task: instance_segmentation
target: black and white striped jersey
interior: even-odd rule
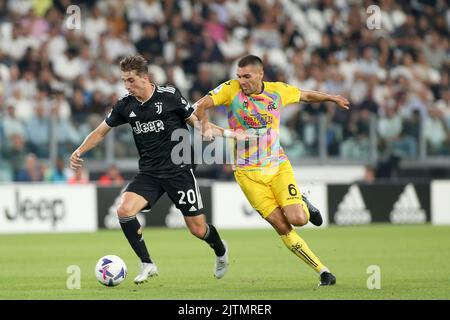
[[[189,137],[187,125],[185,120],[190,117],[194,110],[187,101],[176,88],[168,86],[156,86],[155,90],[151,98],[142,104],[133,96],[127,95],[117,101],[112,110],[105,120],[107,125],[111,127],[115,127],[127,123],[132,127],[134,140],[140,157],[139,162],[139,171],[161,178],[167,178],[176,175],[185,170],[192,169],[192,164],[191,157],[187,158],[183,156],[183,148],[175,155],[176,159],[173,158],[172,153],[173,148],[178,145],[177,151],[179,149],[180,137],[179,131],[173,135],[179,139],[173,141],[172,134],[177,130],[182,130],[186,131],[183,137]],[[189,140],[182,143],[189,143],[190,152],[191,156],[193,153]]]

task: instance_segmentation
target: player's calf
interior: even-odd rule
[[[203,238],[207,230],[207,225],[205,224],[203,225],[193,225],[189,226],[189,230],[192,235],[200,239],[204,239]]]

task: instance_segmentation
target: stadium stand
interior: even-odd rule
[[[52,1],[0,1],[0,181],[43,180],[55,171],[59,157],[67,158],[87,134],[100,123],[118,97],[126,93],[121,82],[118,61],[124,56],[140,52],[150,61],[149,71],[155,84],[174,84],[193,102],[222,81],[235,76],[236,60],[248,52],[264,58],[266,79],[270,81],[284,81],[304,89],[319,90],[348,97],[352,107],[348,114],[329,103],[293,106],[285,110],[281,134],[282,144],[293,163],[359,163],[363,165],[398,163],[414,168],[424,164],[448,167],[450,156],[450,10],[448,2],[442,0],[384,1],[226,0],[204,1],[111,0],[87,1]],[[105,144],[88,155],[92,177],[100,175],[106,161],[126,170],[129,166],[127,160],[136,156],[129,128],[118,128]],[[382,13],[381,28],[371,30],[366,25],[368,14],[365,9],[372,4],[379,5]],[[68,28],[67,20],[71,16],[66,10],[70,3],[80,7],[80,29]],[[209,177],[228,178],[231,170],[223,166],[212,166],[215,172],[205,171]],[[219,107],[212,116],[214,123],[226,125],[226,113]]]

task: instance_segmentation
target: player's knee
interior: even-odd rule
[[[306,214],[303,210],[299,211],[298,211],[293,214],[288,215],[288,222],[295,226],[303,226],[307,224],[308,222],[308,220]]]
[[[117,210],[117,215],[120,217],[126,217],[134,215],[133,210],[133,206],[125,202],[125,203],[120,204]]]
[[[295,225],[297,226],[302,226],[307,224],[308,222],[308,220],[306,214],[303,212],[302,212],[298,215],[297,219],[297,223],[299,223]]]

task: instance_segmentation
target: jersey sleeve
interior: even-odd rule
[[[194,109],[187,100],[183,97],[178,89],[177,89],[174,94],[174,102],[173,100],[174,105],[174,109],[177,114],[183,119],[185,119],[189,118],[194,111]]]
[[[301,90],[298,88],[294,86],[281,82],[277,82],[277,90],[280,94],[283,107],[290,104],[299,102],[301,97]]]
[[[107,125],[111,127],[115,127],[119,126],[128,122],[126,118],[123,116],[123,112],[125,105],[125,101],[123,100],[127,97],[120,99],[119,99],[113,107],[109,114],[106,117],[105,121]]]
[[[238,81],[234,80],[230,80],[228,81],[223,83],[218,86],[214,89],[209,92],[208,94],[213,100],[215,106],[225,105],[227,106],[231,104],[233,97],[233,92],[234,92],[236,88],[234,87],[238,86],[239,89],[239,86]]]

